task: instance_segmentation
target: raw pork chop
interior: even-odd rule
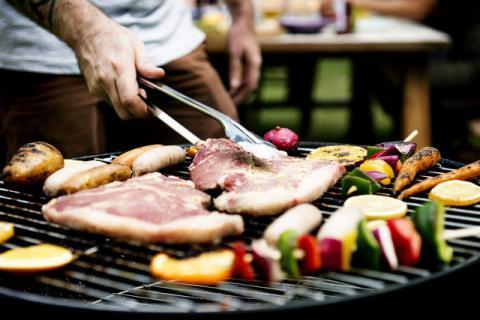
[[[149,242],[174,243],[194,243],[215,242],[228,235],[237,235],[243,233],[243,222],[242,217],[210,212],[206,209],[211,201],[210,196],[194,188],[193,183],[173,176],[165,176],[159,173],[152,173],[137,178],[133,178],[123,182],[116,182],[94,189],[86,190],[70,195],[60,197],[52,200],[42,208],[44,216],[48,220],[74,229],[97,233],[116,238]]]
[[[213,201],[217,209],[231,213],[240,213],[252,215],[273,215],[278,214],[299,203],[311,202],[321,197],[345,172],[344,166],[336,162],[319,160],[313,161],[286,156],[278,159],[261,159],[246,151],[234,142],[224,139],[208,139],[201,147],[190,168],[191,178],[197,188],[201,190],[220,188],[225,191]]]

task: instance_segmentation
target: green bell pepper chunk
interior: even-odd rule
[[[374,193],[378,191],[381,187],[381,186],[377,181],[373,179],[367,174],[362,170],[358,168],[356,168],[350,172],[347,176],[353,176],[365,179],[369,181],[369,182],[372,186],[372,192]]]
[[[341,182],[342,192],[342,196],[346,196],[349,194],[347,194],[351,187],[354,186],[357,188],[355,192],[353,192],[357,195],[366,194],[372,194],[372,187],[371,183],[367,180],[362,178],[349,176],[345,176],[342,180]]]
[[[357,249],[353,257],[353,263],[358,266],[375,270],[379,270],[381,265],[381,251],[380,247],[371,230],[367,227],[367,223],[366,218],[360,221],[358,226]]]
[[[298,263],[294,255],[294,251],[297,246],[297,236],[296,232],[291,230],[287,230],[282,233],[279,238],[278,243],[278,249],[280,250],[281,256],[280,262],[283,269],[292,277],[296,278],[300,276],[300,273]]]
[[[369,158],[374,154],[381,151],[384,151],[385,149],[380,147],[372,146],[367,146],[367,158]]]
[[[358,190],[354,193],[358,195],[361,194],[371,194],[377,192],[381,188],[380,184],[369,176],[362,170],[358,168],[355,168],[342,179],[342,195],[347,197],[347,193],[352,186],[356,186]]]
[[[423,244],[426,248],[422,252],[426,254],[426,258],[432,257],[443,264],[449,264],[453,257],[453,249],[449,246],[443,238],[444,228],[444,221],[445,209],[443,204],[435,202],[428,202],[416,209],[416,210],[412,215],[412,219],[414,223],[415,227],[422,237]]]

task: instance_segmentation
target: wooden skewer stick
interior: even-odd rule
[[[418,130],[415,130],[411,132],[404,140],[404,142],[409,142],[413,140],[418,134]]]
[[[357,191],[359,189],[354,185],[352,186],[348,189],[348,190],[346,194],[349,195]]]
[[[476,237],[480,236],[480,227],[466,227],[468,228],[464,228],[452,230],[448,230],[444,231],[443,238],[446,240],[450,240],[463,238],[470,237]]]

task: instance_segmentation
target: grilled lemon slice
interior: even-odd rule
[[[34,273],[56,269],[64,266],[73,260],[73,255],[70,250],[58,246],[47,244],[41,244],[28,247],[12,249],[0,254],[0,270],[4,271],[22,273]]]
[[[320,147],[310,152],[307,156],[307,160],[333,160],[341,162],[347,164],[354,164],[365,159],[367,155],[367,150],[361,147],[348,145],[336,145],[334,146],[330,146]]]
[[[480,202],[480,186],[477,185],[471,182],[458,180],[451,180],[439,184],[432,189],[429,195],[429,199],[440,202],[446,205],[457,206],[468,206],[473,205]]]
[[[407,211],[407,205],[403,201],[393,198],[385,196],[375,195],[361,195],[348,198],[345,202],[343,206],[350,207],[355,207],[362,210],[363,214],[370,220],[381,219],[385,220],[390,219],[400,218],[406,215]]]

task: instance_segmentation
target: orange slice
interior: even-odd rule
[[[47,244],[41,244],[28,247],[12,249],[0,254],[0,270],[9,272],[28,273],[34,273],[56,269],[64,266],[73,260],[73,253],[69,250],[58,246]]]
[[[170,257],[166,254],[161,253],[156,255],[151,262],[151,271],[154,276],[166,280],[174,280],[186,283],[208,285],[214,285],[226,280],[231,276],[234,262],[234,253],[230,250],[221,250],[212,252],[204,253],[196,257],[178,260]]]

